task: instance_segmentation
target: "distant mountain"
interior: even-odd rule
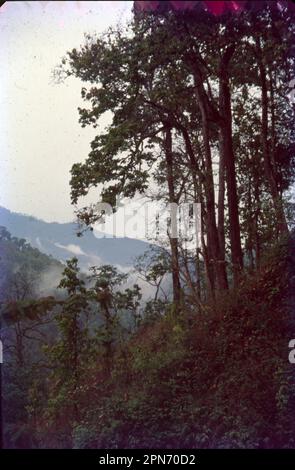
[[[64,261],[74,256],[78,258],[82,269],[86,269],[91,265],[109,264],[118,265],[124,267],[128,267],[132,266],[134,258],[148,249],[149,244],[139,240],[127,238],[105,238],[102,233],[98,239],[92,232],[88,231],[81,237],[76,237],[77,227],[75,223],[49,223],[30,216],[12,212],[0,206],[0,226],[5,226],[13,236],[26,239],[30,243],[32,247],[38,248],[41,252],[52,256],[58,260]]]

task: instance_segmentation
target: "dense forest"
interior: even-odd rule
[[[260,2],[167,2],[134,2],[133,18],[127,25],[110,28],[101,36],[85,34],[85,42],[80,48],[69,51],[55,71],[56,81],[79,78],[83,84],[81,92],[85,107],[79,109],[81,127],[90,126],[98,129],[87,158],[72,166],[70,183],[71,199],[77,215],[79,236],[106,217],[104,206],[82,204],[86,195],[95,193],[98,201],[115,206],[118,197],[136,199],[140,194],[147,202],[173,206],[200,204],[197,236],[189,241],[180,219],[178,236],[172,234],[172,215],[168,218],[165,240],[155,234],[150,250],[136,260],[134,268],[140,278],[153,287],[153,296],[143,302],[140,285],[127,283],[128,275],[112,265],[93,266],[87,273],[81,271],[75,257],[62,266],[57,290],[46,296],[37,288],[41,272],[56,262],[12,236],[3,227],[0,234],[1,320],[9,333],[2,335],[9,359],[3,373],[4,447],[45,448],[295,448],[295,377],[294,366],[288,362],[288,343],[295,335],[294,311],[295,305],[295,236],[293,231],[295,162],[294,103],[293,99],[295,11],[291,2],[264,1]],[[99,132],[100,119],[107,114],[112,122]],[[172,286],[172,296],[164,291],[167,278]]]

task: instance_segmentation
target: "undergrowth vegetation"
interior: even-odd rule
[[[85,399],[80,401],[80,423],[73,422],[72,445],[78,448],[231,448],[257,448],[294,447],[294,423],[293,419],[295,390],[294,371],[288,361],[288,344],[293,326],[291,312],[294,307],[294,270],[295,251],[294,243],[284,242],[275,247],[265,258],[260,270],[253,274],[244,276],[238,289],[221,298],[215,303],[207,303],[197,314],[187,309],[177,315],[168,308],[166,313],[152,323],[143,323],[127,342],[116,347],[110,376],[98,371],[97,366],[87,378],[84,391]],[[55,437],[62,436],[61,429],[56,429],[56,419],[54,429],[46,426],[42,421],[41,426],[52,439],[51,445],[64,445]]]

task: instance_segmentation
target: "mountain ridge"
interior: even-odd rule
[[[47,222],[33,216],[14,212],[4,207],[0,206],[0,225],[5,226],[13,236],[26,239],[32,246],[39,249],[40,251],[57,259],[63,261],[74,256],[78,258],[82,269],[86,269],[95,264],[112,264],[127,267],[131,267],[135,257],[140,255],[149,248],[150,244],[143,241],[124,237],[116,237],[106,236],[102,233],[98,231],[99,237],[96,237],[93,232],[89,231],[85,232],[81,237],[77,237],[77,224],[74,222],[63,223],[53,222]]]

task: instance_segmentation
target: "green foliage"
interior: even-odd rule
[[[33,405],[30,394],[31,385],[37,378],[44,383],[46,379],[44,368],[35,366],[43,361],[44,356],[40,350],[40,345],[44,340],[45,334],[49,341],[52,333],[50,318],[50,312],[57,303],[56,298],[48,296],[39,301],[35,299],[39,289],[39,282],[42,275],[52,268],[58,272],[61,268],[61,264],[30,246],[25,240],[14,237],[2,226],[0,232],[0,316],[1,336],[4,346],[4,363],[2,367],[2,382],[4,421],[4,439],[6,447],[31,447],[36,444],[32,435],[29,424],[29,410]]]
[[[129,334],[124,336],[118,314],[120,310],[137,308],[139,288],[121,290],[126,277],[111,266],[93,267],[89,286],[82,277],[75,258],[67,262],[60,285],[67,293],[54,314],[58,332],[46,349],[46,362],[51,372],[46,375],[36,366],[27,368],[9,378],[5,406],[14,416],[7,416],[6,438],[12,447],[137,448],[258,448],[291,447],[295,446],[293,417],[295,389],[294,375],[285,353],[292,321],[291,310],[294,300],[294,238],[286,239],[266,253],[259,271],[244,276],[238,289],[218,298],[218,302],[208,303],[192,317],[191,310],[176,316],[172,305],[156,300],[147,305],[143,318]],[[103,321],[100,326],[88,329],[88,317],[100,314]]]
[[[251,448],[294,447],[294,427],[291,411],[294,407],[294,378],[286,356],[286,346],[288,342],[290,314],[290,290],[295,288],[289,270],[293,270],[294,256],[284,244],[277,247],[266,259],[257,276],[244,277],[239,290],[219,300],[218,306],[207,304],[206,314],[196,316],[193,322],[188,318],[178,319],[168,314],[150,324],[143,323],[133,337],[115,353],[112,380],[107,386],[100,385],[97,389],[97,400],[86,420],[91,433],[91,442],[83,443],[87,447],[199,448]],[[97,430],[96,437],[93,428]]]

